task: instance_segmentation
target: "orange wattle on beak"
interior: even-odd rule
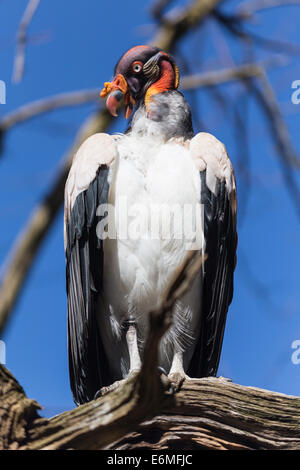
[[[135,101],[130,94],[129,88],[126,80],[122,74],[118,74],[112,82],[105,82],[104,87],[100,94],[101,97],[103,98],[107,97],[106,106],[109,112],[114,116],[118,116],[118,109],[124,101],[125,111],[125,118],[127,119],[131,115],[134,104],[135,106]]]

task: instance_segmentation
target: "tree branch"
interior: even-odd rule
[[[170,51],[182,36],[197,26],[210,14],[214,11],[214,9],[224,0],[195,0],[188,8],[173,19],[168,21],[164,21],[153,40],[149,44],[159,47],[163,50]]]
[[[20,23],[17,35],[17,45],[15,58],[14,63],[13,76],[12,78],[15,83],[20,82],[23,76],[25,63],[25,55],[27,39],[27,30],[38,7],[41,0],[29,0],[25,11]]]
[[[300,6],[300,0],[248,0],[238,5],[237,16],[242,20],[247,20],[253,17],[255,13],[262,11],[279,7],[290,6]]]
[[[265,72],[264,66],[272,65],[273,61],[268,61],[260,65],[259,63],[247,64],[230,68],[224,69],[183,77],[180,84],[181,89],[188,90],[209,86],[214,86],[236,80],[245,80],[251,78],[257,78],[261,87],[261,92],[256,88],[257,95],[267,115],[278,150],[286,165],[298,168],[300,168],[300,161],[291,141],[287,127],[276,99],[274,92]],[[300,193],[298,200],[300,205]]]
[[[176,397],[175,404],[163,410],[161,414],[137,427],[136,431],[126,436],[118,442],[113,444],[109,449],[120,450],[172,450],[176,449],[187,450],[291,450],[300,449],[300,398],[272,392],[252,387],[247,387],[235,384],[225,379],[212,377],[199,379],[186,380]]]
[[[14,126],[34,118],[40,115],[65,107],[81,105],[99,100],[99,89],[92,89],[90,90],[83,90],[72,92],[62,93],[46,98],[29,103],[5,115],[0,121],[0,133],[3,133],[9,130]]]
[[[40,450],[85,449],[151,449],[155,450],[170,449],[300,449],[300,398],[234,384],[223,378],[209,378],[186,380],[181,389],[175,395],[169,394],[169,383],[161,379],[157,373],[159,341],[172,321],[171,312],[174,305],[189,289],[204,260],[197,252],[190,252],[175,274],[158,309],[150,313],[150,329],[146,344],[141,371],[130,376],[120,387],[100,398],[48,420],[39,417],[38,412],[40,405],[26,397],[23,390],[15,379],[4,367],[0,365],[0,449],[29,449]]]
[[[268,67],[282,65],[285,63],[285,57],[279,56],[264,62],[262,64],[254,63],[245,64],[232,67],[215,70],[193,75],[185,76],[180,79],[180,88],[184,90],[198,89],[198,88],[210,86],[214,86],[233,81],[240,80],[247,80],[245,79],[260,77],[262,73],[263,67]]]
[[[138,386],[138,376],[134,375],[121,387],[103,397],[48,420],[38,417],[40,405],[26,397],[21,387],[6,369],[0,365],[0,416],[1,420],[0,437],[0,449],[31,449],[38,450],[77,449],[92,450],[96,449],[131,450],[176,450],[226,450],[300,450],[300,398],[255,388],[238,385],[221,378],[207,378],[186,380],[175,396],[168,395],[165,388],[150,368],[147,388],[149,395]],[[158,386],[154,394],[151,388],[153,381]]]
[[[263,69],[259,79],[260,87],[254,87],[257,96],[268,119],[276,147],[277,147],[279,161],[281,165],[283,178],[288,192],[295,207],[298,218],[300,219],[300,191],[295,177],[293,174],[293,167],[300,168],[300,161],[298,156],[290,139],[289,133],[285,122],[283,118],[272,87]]]

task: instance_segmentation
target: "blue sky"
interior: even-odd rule
[[[261,108],[251,95],[248,99],[242,86],[230,84],[221,88],[221,96],[206,89],[193,94],[187,91],[186,98],[193,104],[195,131],[205,130],[213,133],[225,143],[237,172],[239,207],[239,242],[234,299],[229,311],[219,373],[241,384],[256,386],[300,396],[299,365],[293,365],[291,343],[300,338],[300,282],[299,221],[283,180],[273,139]],[[123,52],[134,45],[146,42],[156,30],[149,13],[150,2],[115,2],[112,10],[110,4],[93,0],[42,1],[30,28],[30,43],[27,50],[25,76],[19,85],[11,84],[15,32],[26,5],[27,0],[1,0],[0,5],[0,79],[7,83],[7,105],[0,105],[1,116],[27,102],[60,92],[99,87],[112,76],[114,65]],[[29,397],[37,399],[44,407],[44,415],[49,416],[73,407],[68,378],[67,354],[65,274],[61,211],[40,251],[3,338],[7,347],[7,366],[19,380]],[[95,104],[82,107],[62,110],[16,127],[6,136],[4,152],[0,161],[0,211],[2,218],[0,238],[0,262],[4,261],[16,237],[41,197],[54,179],[63,154],[68,150],[81,123],[95,108]],[[188,35],[178,47],[178,65],[183,65],[182,56],[189,61],[190,72],[221,68],[244,60],[241,50],[236,44],[236,40],[210,20],[200,31]],[[298,134],[300,105],[291,105],[292,82],[300,77],[298,56],[292,56],[286,66],[268,70],[268,75],[282,109],[296,150],[300,153]],[[259,14],[256,22],[247,27],[260,35],[300,44],[300,7],[287,7]],[[237,141],[242,129],[234,118],[237,108],[248,131],[248,146],[238,145]],[[258,48],[255,59],[262,60],[275,55],[276,51]],[[126,124],[123,119],[113,126],[113,131],[124,131]],[[239,1],[224,3],[224,10],[232,11]],[[249,161],[248,172],[239,170],[248,155]],[[185,1],[176,1],[176,5],[185,5]],[[220,108],[220,99],[226,104]]]

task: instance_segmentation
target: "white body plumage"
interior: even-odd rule
[[[191,225],[184,228],[182,222],[177,225],[173,218],[165,218],[169,209],[183,213],[183,209],[191,208],[193,216],[200,207],[200,178],[198,170],[188,148],[181,142],[175,140],[165,143],[161,135],[153,127],[147,125],[146,118],[142,124],[149,131],[140,135],[134,126],[131,134],[116,138],[118,155],[110,169],[110,184],[109,203],[115,207],[115,223],[118,228],[116,239],[106,239],[104,243],[104,261],[103,304],[99,307],[100,333],[111,365],[118,370],[122,363],[122,375],[127,375],[129,368],[129,358],[126,352],[126,343],[121,330],[122,322],[130,316],[137,324],[139,346],[142,350],[147,332],[148,312],[159,304],[163,293],[174,272],[183,260],[189,248],[202,231],[198,221],[197,230]],[[174,354],[184,352],[184,362],[186,366],[193,352],[193,345],[198,331],[200,317],[201,273],[199,273],[189,293],[175,307],[173,325],[162,340],[160,365],[169,371],[171,367]],[[153,225],[159,220],[159,233],[153,231]],[[197,248],[201,250],[203,237],[200,238]],[[119,231],[125,234],[125,238],[119,238]],[[169,228],[169,233],[163,229],[161,222],[165,223],[164,228]],[[153,218],[154,214],[158,215],[158,219]],[[116,347],[120,350],[118,355]],[[126,207],[127,213],[123,212]]]

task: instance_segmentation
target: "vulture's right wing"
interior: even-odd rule
[[[202,292],[200,334],[197,340],[195,351],[189,367],[188,374],[192,377],[215,376],[217,372],[222,345],[227,313],[233,294],[233,278],[236,261],[237,236],[236,227],[236,189],[235,178],[232,166],[224,145],[213,136],[203,132],[196,135],[190,142],[190,151],[200,172],[201,184],[201,201],[204,213],[204,226],[205,252],[207,258],[204,264],[204,272]]]
[[[109,370],[100,336],[96,318],[96,308],[98,296],[102,289],[103,263],[103,240],[97,236],[96,229],[100,219],[96,214],[99,204],[107,204],[109,187],[108,178],[109,166],[115,158],[117,152],[114,138],[106,134],[95,134],[84,142],[78,151],[74,159],[65,188],[65,207],[64,232],[66,259],[66,283],[68,299],[68,343],[70,382],[75,403],[80,404],[92,400],[97,392],[101,387],[110,383]]]

